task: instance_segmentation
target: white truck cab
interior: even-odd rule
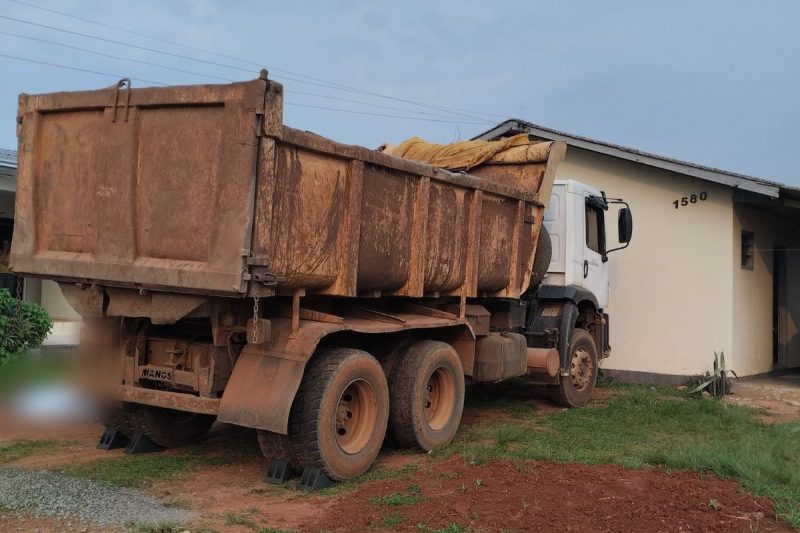
[[[541,281],[530,293],[525,332],[529,347],[535,350],[554,350],[559,358],[559,375],[553,379],[539,378],[550,387],[551,397],[558,404],[570,407],[582,406],[590,399],[598,373],[599,361],[610,355],[609,326],[610,318],[605,309],[609,297],[608,274],[608,253],[628,247],[632,234],[632,218],[630,209],[624,200],[607,198],[604,192],[576,180],[556,180],[553,187],[549,207],[545,210],[537,254],[542,254],[541,268],[535,272],[543,272],[549,254],[549,266]],[[618,233],[614,248],[608,249],[605,218],[610,205],[623,205],[617,210]],[[547,238],[552,250],[547,249]]]
[[[554,184],[549,205],[544,214],[544,225],[548,232],[552,243],[552,257],[543,285],[580,287],[594,296],[599,310],[607,306],[609,289],[608,284],[607,254],[611,251],[607,247],[605,216],[609,204],[620,203],[625,204],[625,208],[620,210],[619,220],[620,228],[619,241],[624,245],[617,249],[626,247],[631,235],[630,212],[625,203],[620,200],[608,200],[604,193],[586,184],[573,180],[557,180]]]

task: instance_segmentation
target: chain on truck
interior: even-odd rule
[[[66,299],[83,316],[82,350],[91,361],[93,389],[106,400],[105,423],[117,432],[170,448],[199,439],[216,420],[256,429],[263,452],[273,462],[343,480],[362,474],[372,465],[386,436],[397,446],[430,450],[450,444],[460,424],[466,383],[496,382],[520,376],[547,387],[556,403],[577,408],[591,397],[601,359],[609,355],[605,213],[617,201],[578,181],[555,182],[555,171],[567,151],[564,142],[537,142],[524,136],[468,146],[481,157],[443,164],[403,145],[379,151],[339,143],[283,125],[283,89],[263,72],[257,80],[225,85],[131,88],[128,80],[104,90],[20,96],[18,193],[11,261],[15,273],[57,280]],[[628,205],[618,209],[618,241],[626,247],[633,229]]]

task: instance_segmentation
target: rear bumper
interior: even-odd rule
[[[113,388],[112,393],[113,399],[120,401],[153,406],[201,414],[218,415],[220,399],[200,397],[188,394],[126,386],[118,386]]]

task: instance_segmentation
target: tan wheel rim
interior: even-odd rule
[[[426,386],[423,401],[425,416],[427,423],[432,430],[438,431],[445,427],[451,419],[455,404],[455,380],[451,371],[445,367],[438,367],[431,375]]]
[[[584,347],[579,347],[573,354],[571,362],[570,377],[573,385],[578,391],[583,390],[589,386],[593,375],[593,363],[591,355]]]
[[[335,424],[336,440],[341,450],[348,454],[356,454],[363,450],[369,442],[376,426],[377,412],[377,402],[375,394],[371,386],[367,381],[360,379],[351,382],[345,389],[339,399],[336,411],[336,420]]]

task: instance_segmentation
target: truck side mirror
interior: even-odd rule
[[[626,207],[619,210],[618,215],[618,241],[621,243],[628,243],[631,241],[633,228],[633,223],[631,210]]]

